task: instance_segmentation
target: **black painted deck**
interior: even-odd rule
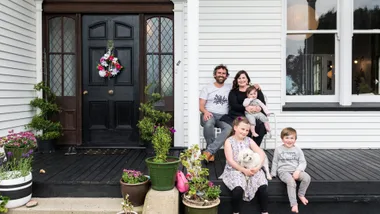
[[[374,210],[380,208],[380,150],[353,150],[304,150],[308,165],[306,171],[311,175],[312,181],[307,193],[310,204],[306,207],[301,205],[299,209],[305,213],[339,213],[328,211],[334,208],[337,203],[344,205],[346,210],[339,208],[342,213],[357,213],[352,206],[357,205],[365,205],[366,209],[359,213],[380,213]],[[119,154],[95,155],[84,154],[84,150],[79,150],[77,155],[65,156],[63,150],[50,154],[36,154],[33,168],[33,197],[121,197],[119,185],[122,169],[126,168],[140,170],[148,174],[144,160],[147,156],[144,149],[128,149]],[[223,171],[225,164],[224,150],[220,150],[216,156],[216,161],[205,165],[209,168],[210,180],[222,186],[220,213],[231,213],[229,192],[221,181],[217,179]],[[278,180],[270,180],[268,189],[271,213],[288,213],[289,208],[285,185]],[[244,204],[244,210],[252,212],[257,209],[256,202]],[[181,150],[172,149],[170,154],[178,157]],[[267,150],[267,155],[271,162],[273,150]],[[39,174],[40,169],[44,169],[47,173]]]

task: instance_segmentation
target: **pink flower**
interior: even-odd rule
[[[209,187],[213,187],[214,186],[213,182],[209,181],[208,184]]]

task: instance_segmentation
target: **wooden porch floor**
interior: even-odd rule
[[[148,174],[144,159],[148,157],[144,149],[127,149],[122,151],[117,149],[114,155],[112,151],[105,154],[85,154],[85,150],[78,150],[78,155],[64,156],[64,150],[49,154],[35,154],[35,159],[33,167],[33,197],[121,197],[119,183],[121,173],[124,168],[140,170]],[[350,150],[304,150],[305,156],[308,162],[307,172],[312,176],[312,182],[306,194],[311,204],[324,203],[363,203],[369,206],[373,202],[380,208],[380,149]],[[221,180],[217,179],[223,171],[226,162],[223,149],[217,153],[215,162],[205,165],[209,168],[210,180],[222,187],[220,213],[230,213],[229,203],[223,203],[230,201],[230,193]],[[282,204],[289,208],[285,185],[276,178],[268,183],[269,203]],[[181,150],[175,149],[170,151],[170,155],[179,156]],[[245,204],[248,210],[257,209],[257,205],[253,209],[255,203]],[[268,149],[267,153],[270,163],[274,151]],[[44,169],[46,174],[40,174],[39,169]],[[309,210],[302,208],[307,213],[315,213]],[[348,205],[347,214],[351,211]],[[374,213],[369,211],[360,213]]]

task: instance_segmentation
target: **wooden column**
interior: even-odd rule
[[[345,106],[350,106],[352,102],[351,100],[352,92],[352,48],[353,26],[353,13],[352,15],[353,7],[353,0],[339,0],[340,7],[338,13],[339,18],[338,19],[338,27],[340,31],[340,35],[339,50],[340,58],[339,62],[340,67],[338,71],[339,73],[339,81],[340,79],[339,86],[339,97],[340,105]]]
[[[199,57],[199,0],[188,0],[187,24],[188,28],[187,32],[188,44],[187,43],[188,51],[188,83],[187,87],[188,95],[188,146],[199,144],[200,140],[199,132],[200,132],[199,95],[199,61],[198,63]]]
[[[174,127],[176,131],[174,135],[174,146],[184,146],[184,134],[185,136],[184,127],[184,91],[184,68],[183,63],[184,41],[184,13],[183,9],[185,0],[171,0],[174,4],[174,58],[175,73],[174,74]]]
[[[42,6],[43,0],[35,0],[36,16],[36,83],[38,83],[42,81],[43,80],[42,63],[43,59],[41,58],[43,57],[42,50]],[[42,97],[42,91],[38,92],[37,91],[37,96],[40,97]]]

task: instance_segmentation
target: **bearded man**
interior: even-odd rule
[[[199,105],[199,109],[201,112],[201,125],[203,128],[203,133],[207,144],[207,148],[203,153],[206,157],[206,161],[214,161],[214,155],[223,145],[226,139],[231,132],[232,128],[229,124],[219,120],[223,115],[228,113],[229,108],[228,103],[228,96],[231,89],[231,85],[227,84],[223,84],[229,75],[228,70],[226,66],[221,64],[215,67],[213,73],[215,80],[215,82],[204,87],[200,94]],[[215,138],[215,133],[214,128],[217,127],[221,129],[221,133]]]

